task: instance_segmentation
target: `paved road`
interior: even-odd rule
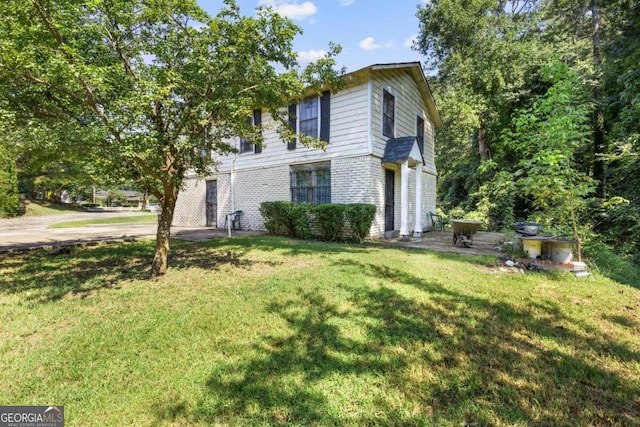
[[[0,219],[0,251],[14,249],[25,249],[37,247],[72,244],[80,242],[115,240],[134,238],[155,237],[156,224],[128,224],[96,225],[72,228],[48,229],[50,225],[62,222],[70,221],[140,215],[149,214],[134,212],[85,212],[74,213],[61,214],[33,217],[24,217],[9,219]]]
[[[81,227],[54,229],[47,229],[50,225],[62,222],[81,220],[140,215],[148,215],[148,213],[130,212],[80,212],[33,217],[25,217],[9,219],[0,219],[0,251],[19,250],[56,246],[64,246],[91,242],[112,241],[146,238],[156,238],[156,223],[140,224],[124,224],[94,225]],[[171,234],[173,238],[192,241],[206,241],[216,238],[228,237],[227,231],[213,228],[187,228],[173,226]],[[248,231],[233,231],[233,236],[241,236],[263,234],[262,232]]]

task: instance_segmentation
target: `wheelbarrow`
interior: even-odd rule
[[[479,221],[474,220],[452,219],[450,222],[452,228],[453,234],[453,243],[454,247],[457,243],[462,243],[465,247],[469,247],[469,245],[473,244],[473,236],[479,229],[482,223]]]

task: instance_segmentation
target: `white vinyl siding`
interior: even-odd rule
[[[230,171],[233,163],[235,171],[278,166],[319,162],[342,157],[351,157],[369,153],[368,144],[367,114],[368,108],[367,88],[366,83],[358,86],[350,88],[331,94],[330,103],[330,141],[325,150],[304,147],[298,144],[295,150],[288,150],[286,142],[282,141],[274,128],[275,124],[268,112],[262,111],[262,117],[263,135],[264,139],[262,152],[259,156],[251,155],[237,155],[234,161],[234,155],[223,156],[219,158],[218,171]]]

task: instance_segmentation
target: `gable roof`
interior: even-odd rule
[[[407,70],[419,88],[422,98],[427,106],[427,110],[436,128],[441,128],[443,124],[432,93],[420,62],[406,62],[400,63],[374,64],[343,76],[347,82],[354,80],[358,81],[363,79],[366,80],[370,79],[372,74],[389,70]]]
[[[425,163],[418,147],[416,136],[410,136],[408,137],[392,138],[388,140],[385,149],[384,155],[382,159],[382,164],[395,163],[399,163],[408,160],[411,167],[419,163]]]

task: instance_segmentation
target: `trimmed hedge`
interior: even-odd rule
[[[376,206],[368,204],[323,204],[319,205],[303,204],[296,204],[286,201],[274,201],[272,202],[263,202],[260,207],[260,212],[263,217],[265,227],[270,234],[281,235],[305,239],[312,238],[317,238],[330,241],[349,240],[360,242],[368,235],[375,216]]]

